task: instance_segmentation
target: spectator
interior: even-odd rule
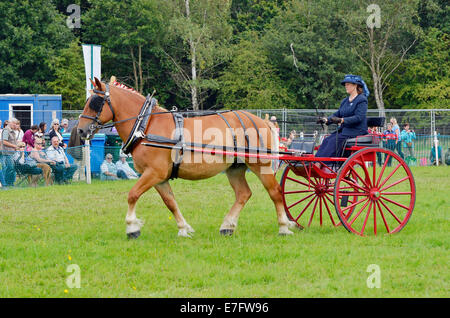
[[[45,135],[47,127],[47,124],[45,122],[41,122],[39,125],[39,129],[38,130],[35,134],[35,138],[41,138],[44,143],[45,143]],[[45,148],[45,145],[44,146]]]
[[[395,148],[398,153],[402,159],[404,159],[404,155],[401,148],[401,139],[400,128],[395,117],[391,117],[390,121],[392,125],[392,129],[394,132],[396,136]]]
[[[373,135],[372,138],[374,144],[378,144],[379,148],[380,147],[382,134],[379,132],[379,128],[375,126],[370,126],[372,127],[368,127],[368,133],[371,135]],[[379,166],[381,166],[383,162],[382,161],[382,156],[380,152],[376,152],[377,158],[377,162]]]
[[[279,125],[278,125],[276,116],[271,116],[270,118],[270,122],[272,122],[272,123],[275,127],[278,134],[278,135],[280,134],[280,130]]]
[[[101,171],[100,178],[102,180],[118,180],[119,178],[126,179],[127,179],[126,174],[122,170],[118,171],[115,164],[113,162],[113,158],[112,154],[108,153],[105,157],[105,159],[103,163],[102,163],[100,167]]]
[[[69,123],[68,119],[64,118],[61,121],[60,133],[62,134],[63,133],[67,133],[71,132],[69,130]]]
[[[59,144],[60,142],[58,137],[54,136],[51,140],[51,145],[47,148],[46,152],[48,159],[52,160],[56,162],[56,164],[52,166],[53,171],[55,175],[55,182],[59,184],[65,183],[69,183],[72,178],[74,173],[77,168],[77,165],[71,165],[68,160],[63,148]]]
[[[6,126],[7,126],[9,121],[7,120],[5,120],[3,126],[1,126],[1,119],[0,121],[0,142],[1,140],[1,133]]]
[[[19,119],[16,126],[16,138],[17,142],[22,141],[24,134],[23,130],[21,128],[20,124],[21,124]]]
[[[42,138],[35,138],[34,143],[34,147],[30,154],[30,155],[37,163],[37,167],[41,168],[42,169],[46,187],[52,183],[51,172],[52,171],[51,166],[56,164],[57,163],[53,160],[48,159],[47,155],[43,149],[45,144]]]
[[[429,159],[430,159],[431,165],[436,165],[436,147],[433,143],[433,145],[431,149]],[[438,165],[442,164],[442,148],[438,143],[437,151]]]
[[[395,151],[397,136],[396,135],[392,129],[392,123],[388,123],[387,125],[387,129],[384,131],[383,136],[383,147],[392,151]],[[392,158],[391,156],[388,160],[387,166],[391,166]],[[385,161],[388,155],[386,153],[385,156]]]
[[[0,142],[0,149],[2,168],[4,176],[5,182],[4,186],[13,186],[16,178],[16,172],[14,166],[13,156],[15,151],[18,149],[16,136],[15,131],[18,120],[15,118],[10,119],[7,125],[2,131]]]
[[[1,159],[0,162],[0,188],[4,187],[2,186],[5,185],[5,181],[3,171],[3,167]]]
[[[407,124],[404,124],[404,128],[401,133],[402,146],[407,156],[406,157],[414,158],[414,153],[413,148],[414,150],[414,145],[413,140],[416,139],[416,135],[414,131],[410,129],[409,123],[405,123]]]
[[[59,142],[59,146],[65,149],[67,146],[68,145],[64,144],[62,134],[61,136],[59,120],[56,117],[52,122],[52,127],[49,131],[49,137],[51,141],[55,136],[58,137]]]
[[[446,152],[445,155],[445,163],[446,165],[450,165],[450,147],[449,147]]]
[[[23,141],[26,145],[27,149],[25,150],[29,151],[34,148],[34,145],[35,135],[39,129],[37,125],[32,125],[30,129],[25,132],[23,137],[21,141]]]
[[[121,171],[124,173],[125,177],[124,179],[135,179],[139,178],[135,171],[131,168],[126,160],[128,156],[126,154],[122,153],[120,155],[119,161],[116,162],[117,175],[119,176],[123,174],[119,172]]]
[[[37,166],[37,162],[31,157],[26,153],[26,144],[20,140],[17,144],[19,151],[15,152],[13,156],[13,160],[14,162],[15,168],[20,174],[25,175],[29,175],[30,185],[32,186],[36,186],[39,179],[39,175],[43,173],[42,169]]]

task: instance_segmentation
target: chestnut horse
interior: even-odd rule
[[[224,170],[234,191],[236,199],[220,228],[220,234],[231,235],[236,229],[240,212],[252,194],[245,177],[247,167],[256,174],[264,186],[275,205],[279,227],[279,234],[284,235],[293,234],[289,229],[296,227],[295,223],[289,220],[285,213],[282,198],[281,188],[274,175],[271,165],[271,160],[264,160],[260,158],[239,158],[241,163],[236,163],[235,158],[221,154],[217,154],[186,151],[179,167],[178,178],[195,180],[211,178]],[[128,194],[128,209],[126,217],[126,232],[129,238],[138,238],[142,223],[136,216],[136,203],[143,193],[153,187],[157,190],[163,201],[174,216],[179,230],[178,235],[188,237],[195,231],[185,220],[180,211],[168,180],[173,168],[173,150],[161,148],[145,146],[146,139],[141,139],[131,151],[135,168],[141,175]],[[246,135],[250,137],[252,146],[264,144],[268,149],[276,147],[275,134],[263,119],[246,112],[242,116],[237,116],[231,112],[223,112],[220,116],[216,114],[184,119],[184,137],[186,143],[199,141],[203,144],[233,146],[236,139],[239,147],[245,147]],[[87,100],[78,124],[78,134],[85,139],[90,139],[99,129],[98,123],[103,124],[112,120],[120,138],[124,141],[128,139],[136,119],[146,98],[138,93],[112,85],[109,86],[109,104],[105,98],[106,84],[96,79],[92,82],[95,88],[94,93],[104,98],[100,109],[94,110],[90,102],[94,95]],[[169,138],[174,136],[175,125],[172,113],[157,105],[153,109],[144,134],[153,134]],[[233,139],[228,125],[234,128],[235,134]],[[252,133],[249,128],[255,126],[259,128]],[[242,124],[249,129],[244,132]]]

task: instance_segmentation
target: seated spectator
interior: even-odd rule
[[[18,151],[14,153],[13,158],[16,170],[19,174],[24,175],[29,175],[30,186],[36,186],[39,179],[38,175],[42,174],[42,169],[37,166],[37,162],[33,158],[26,154],[25,147],[26,149],[25,142],[18,142],[17,146],[20,147]]]
[[[20,120],[17,119],[16,128],[15,135],[16,133],[16,140],[18,141],[22,141],[24,134],[23,130],[21,128],[21,124]]]
[[[123,171],[124,175],[125,173],[125,178],[123,179],[136,179],[139,177],[138,176],[135,171],[131,168],[126,160],[128,156],[121,152],[119,161],[116,162],[117,175],[122,174],[118,171]]]
[[[108,153],[105,157],[105,161],[101,164],[100,168],[101,172],[100,177],[101,180],[118,180],[119,178],[126,179],[127,179],[126,174],[122,170],[118,171],[115,164],[113,162],[113,158],[112,154]]]
[[[52,183],[51,172],[52,171],[51,166],[56,164],[57,163],[53,160],[48,159],[46,154],[44,150],[43,149],[45,144],[42,138],[36,138],[34,141],[34,147],[30,154],[30,155],[37,163],[37,167],[41,168],[43,172],[43,174],[45,181],[45,185],[47,186],[51,184]]]
[[[69,130],[69,123],[68,119],[64,118],[61,121],[60,131],[61,135],[63,133],[67,133],[71,132]]]
[[[29,151],[33,149],[34,147],[34,145],[35,135],[38,130],[39,129],[37,125],[32,125],[29,130],[28,130],[25,132],[23,137],[22,140],[26,145],[26,150]]]
[[[65,149],[68,146],[63,142],[63,138],[60,131],[60,126],[59,121],[56,117],[52,122],[52,127],[49,131],[49,137],[51,141],[54,136],[58,137],[59,142],[59,146]]]
[[[44,122],[42,122],[39,124],[39,128],[38,130],[35,134],[35,138],[38,137],[43,139],[41,140],[44,140],[44,136],[46,132],[47,126],[48,125]]]
[[[56,164],[51,166],[53,170],[55,177],[55,182],[59,184],[65,183],[69,183],[72,178],[74,173],[77,168],[77,165],[71,165],[68,160],[63,148],[59,145],[60,143],[58,136],[54,136],[51,140],[51,145],[46,150],[47,158],[56,162]]]

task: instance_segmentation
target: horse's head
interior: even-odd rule
[[[91,139],[103,124],[111,120],[114,120],[115,115],[112,107],[110,94],[109,85],[103,83],[97,78],[95,78],[95,82],[90,80],[94,87],[93,94],[87,100],[82,113],[79,118],[78,127],[78,133],[82,139]],[[106,105],[110,107],[104,107]]]

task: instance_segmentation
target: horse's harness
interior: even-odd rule
[[[107,83],[105,91],[101,91],[96,89],[93,90],[94,93],[103,95],[103,99],[95,117],[82,114],[78,117],[81,118],[85,118],[93,120],[93,121],[89,126],[89,130],[88,137],[98,128],[106,128],[107,125],[104,125],[99,119],[100,116],[104,105],[106,101],[113,115],[113,123],[115,118],[115,114],[111,104],[110,95],[110,91],[109,86]],[[102,98],[98,95],[92,95],[97,97]],[[94,124],[96,123],[97,125]]]
[[[132,117],[118,121],[114,121],[115,117],[115,113],[111,105],[109,85],[107,83],[105,91],[94,89],[94,93],[103,95],[103,97],[94,94],[92,98],[98,98],[98,109],[95,117],[82,114],[79,117],[93,120],[88,129],[87,139],[97,129],[109,128],[119,123],[131,120],[136,119],[133,128],[128,136],[127,141],[123,144],[121,149],[123,153],[128,154],[133,150],[140,140],[144,139],[152,143],[143,143],[143,145],[153,147],[178,150],[174,160],[171,174],[169,179],[173,179],[178,177],[178,172],[185,150],[192,151],[192,147],[210,148],[228,150],[229,147],[195,143],[192,142],[186,143],[184,137],[183,131],[184,125],[184,118],[183,113],[189,114],[190,112],[178,112],[175,107],[172,111],[157,112],[153,112],[154,107],[158,101],[153,97],[155,90],[151,95],[147,95],[146,99],[142,106],[138,116]],[[261,146],[264,147],[264,143],[256,124],[252,118],[246,113],[242,111],[225,110],[220,111],[204,113],[199,116],[216,115],[222,118],[230,130],[233,140],[234,147],[231,149],[235,152],[240,151],[250,151],[258,153],[270,152],[270,149],[263,149],[250,147],[248,135],[243,121],[239,113],[243,114],[251,121],[257,132]],[[172,113],[175,125],[175,134],[174,139],[152,134],[144,134],[151,115],[163,114]],[[247,147],[237,147],[237,138],[229,122],[221,113],[232,112],[238,119],[243,129]],[[107,103],[113,115],[113,121],[104,125],[99,119],[105,103]],[[238,164],[236,156],[233,165]]]

